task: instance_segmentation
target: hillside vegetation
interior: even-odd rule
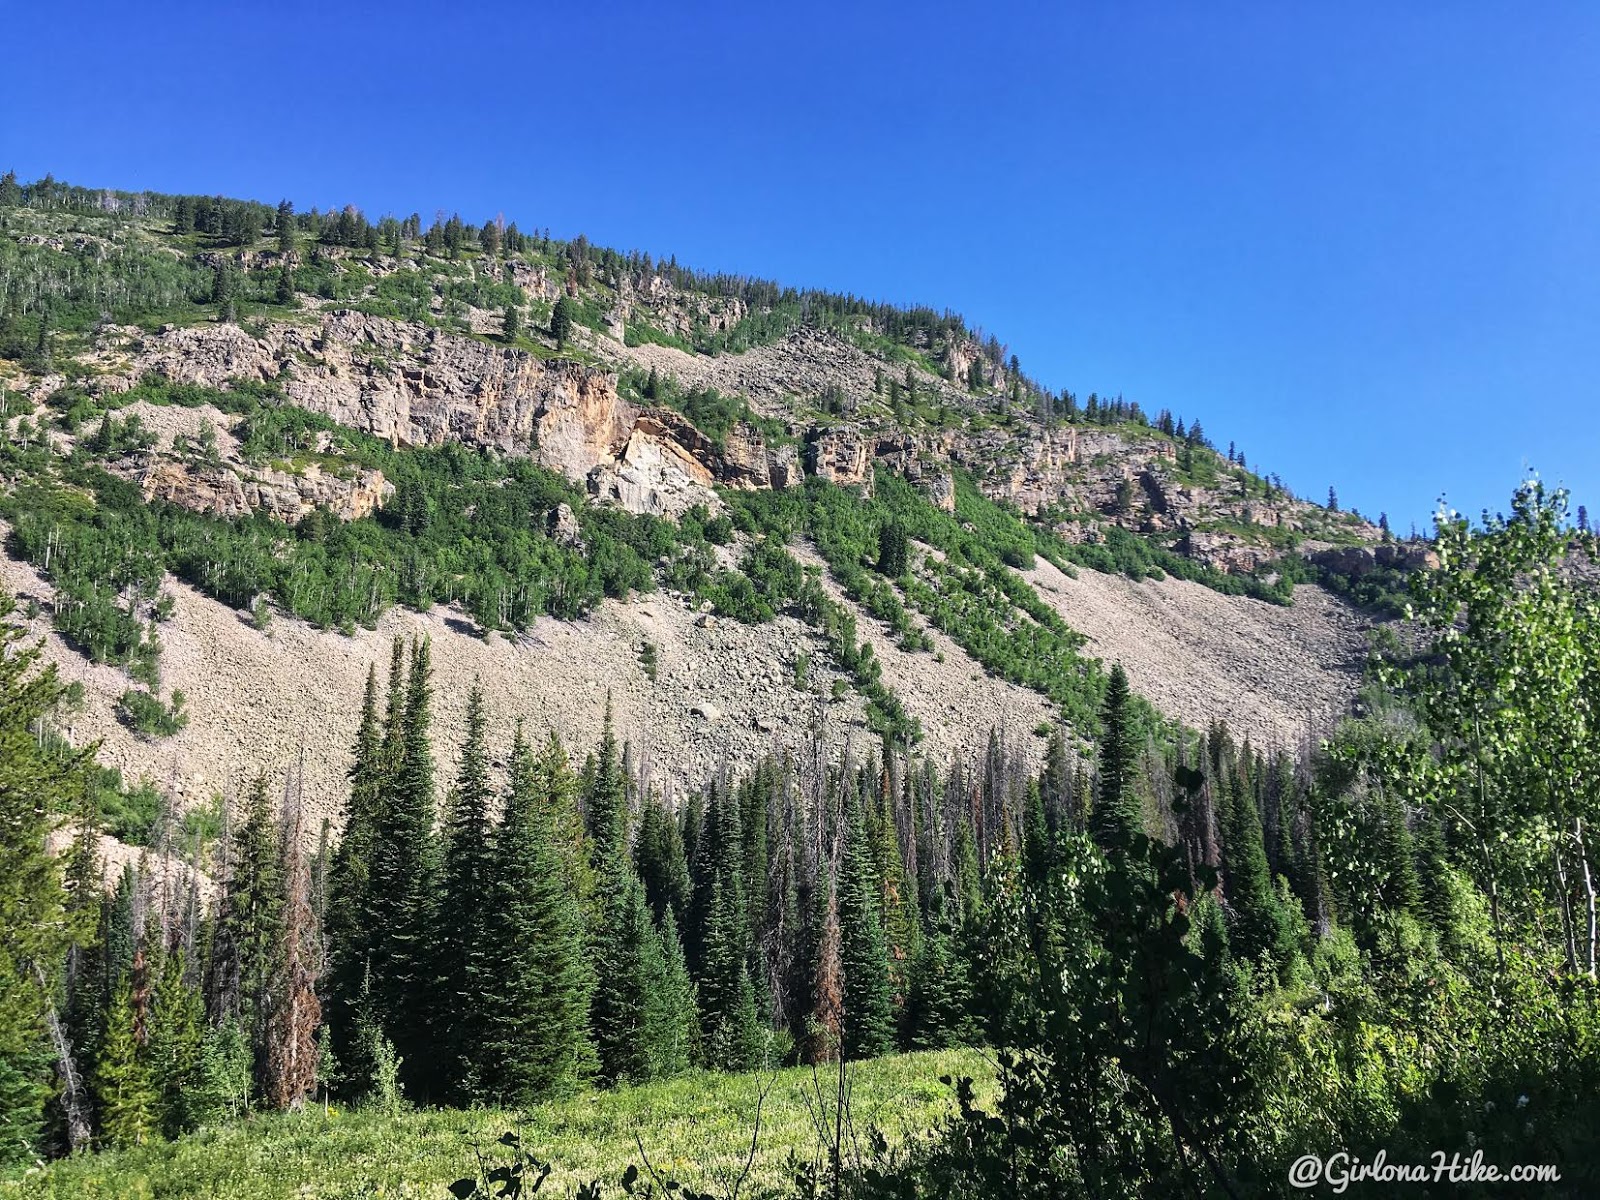
[[[0,1161],[20,1188],[191,1188],[430,1189],[460,1171],[457,1136],[535,1109],[548,1137],[526,1148],[606,1177],[580,1195],[662,1195],[655,1173],[627,1174],[626,1127],[648,1115],[675,1150],[664,1171],[728,1199],[749,1190],[688,1160],[731,1155],[758,1080],[781,1072],[760,1177],[798,1196],[1232,1197],[1280,1195],[1288,1165],[1314,1148],[1415,1163],[1439,1148],[1559,1167],[1564,1195],[1592,1193],[1600,1060],[1596,870],[1600,609],[1587,579],[1595,538],[1534,478],[1482,527],[1445,513],[1428,544],[1296,496],[1188,417],[1041,387],[1000,344],[951,314],[717,276],[501,224],[298,211],[218,198],[106,192],[0,178],[0,509],[22,605],[0,610]],[[860,1070],[862,1106],[819,1132],[794,1095],[844,1062]],[[1379,612],[1411,606],[1404,639],[1382,629],[1356,664],[1362,621],[1329,594],[1280,621],[1298,586],[1325,587]],[[196,746],[238,775],[231,788],[188,787],[181,755]],[[107,872],[107,827],[148,844]],[[106,749],[124,776],[83,743],[94,721],[119,723]],[[215,719],[202,708],[228,692],[264,702]],[[166,762],[167,783],[133,779],[133,764]],[[785,1178],[778,1159],[803,1141],[811,1157]]]

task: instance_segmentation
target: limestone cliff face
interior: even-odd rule
[[[230,323],[167,330],[134,345],[120,382],[127,386],[151,372],[175,381],[223,388],[236,379],[278,382],[291,402],[401,446],[437,445],[452,441],[529,457],[638,511],[671,512],[712,497],[708,486],[721,470],[706,442],[689,422],[644,414],[617,394],[616,375],[567,360],[546,360],[527,352],[349,311],[325,314],[315,326],[274,324],[258,338]]]
[[[148,463],[125,472],[138,480],[147,499],[168,501],[192,510],[232,518],[263,511],[292,526],[320,507],[341,520],[356,520],[371,514],[382,506],[394,489],[379,470],[362,470],[349,479],[325,473],[314,463],[297,472],[256,469],[240,463],[198,463],[169,458],[154,458]]]

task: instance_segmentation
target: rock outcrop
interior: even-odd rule
[[[167,501],[195,511],[233,518],[262,511],[292,526],[314,511],[322,508],[341,520],[358,520],[380,509],[394,488],[378,470],[359,470],[349,478],[328,474],[315,464],[309,464],[301,471],[259,470],[240,463],[208,463],[158,457],[128,473],[137,478],[147,499]]]

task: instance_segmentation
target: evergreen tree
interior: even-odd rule
[[[858,799],[853,794],[847,801],[848,812],[838,893],[841,963],[843,978],[843,1013],[842,1052],[847,1059],[865,1058],[887,1052],[894,1042],[887,948],[881,921],[880,888]]]
[[[697,965],[703,1041],[708,1066],[726,1070],[746,1070],[758,1064],[762,1044],[748,964],[749,925],[744,886],[744,861],[739,798],[727,788],[714,785],[694,864],[696,874],[694,899],[698,953],[691,959]]]
[[[1235,954],[1248,961],[1264,961],[1276,967],[1284,965],[1293,951],[1292,932],[1268,866],[1261,819],[1242,762],[1236,770],[1231,760],[1223,759],[1225,902],[1233,917],[1228,940]]]
[[[552,310],[550,333],[558,348],[564,348],[572,333],[574,322],[573,305],[569,298],[563,295],[556,300]]]
[[[686,919],[689,905],[690,881],[683,835],[676,820],[659,799],[653,796],[643,804],[635,848],[635,863],[645,890],[645,897],[658,924],[670,913],[676,924]]]
[[[441,902],[438,911],[435,1017],[441,1043],[439,1058],[447,1089],[466,1099],[481,1094],[476,1074],[481,1065],[476,1050],[478,1020],[488,1011],[494,988],[494,946],[490,940],[491,892],[494,876],[494,853],[491,837],[489,771],[482,689],[476,680],[468,695],[465,739],[457,778],[449,800],[443,861]]]
[[[916,889],[908,874],[902,853],[892,800],[892,788],[886,771],[883,787],[879,789],[879,805],[870,830],[875,871],[879,884],[881,918],[885,939],[892,1010],[897,1020],[903,1019],[909,993],[911,968],[920,950],[920,917],[918,912]]]
[[[281,932],[283,898],[278,839],[265,777],[258,776],[246,801],[245,818],[229,855],[228,874],[221,902],[212,965],[216,1018],[237,1017],[251,1042],[259,1068],[264,1066],[267,1018]]]
[[[640,1082],[649,1078],[660,1052],[654,1041],[667,1031],[652,1023],[659,1010],[658,994],[665,982],[660,940],[652,925],[642,886],[630,867],[619,858],[608,871],[602,888],[605,917],[594,953],[597,983],[590,1012],[593,1038],[599,1058],[601,1079],[608,1083]]]
[[[507,1104],[526,1105],[569,1091],[580,1083],[592,1053],[584,1036],[592,984],[585,968],[581,918],[566,878],[563,849],[557,841],[553,807],[572,785],[564,753],[554,737],[537,761],[521,741],[512,758],[510,786],[502,822],[494,836],[495,872],[492,934],[499,950],[497,990],[482,1029],[486,1066],[480,1078],[485,1093]]]
[[[203,1080],[203,1052],[207,1028],[201,995],[186,981],[186,960],[181,951],[166,955],[160,969],[151,1007],[148,1048],[149,1081],[155,1095],[159,1126],[163,1134],[172,1139],[196,1127],[206,1111],[200,1091]]]
[[[1093,818],[1093,830],[1097,842],[1106,849],[1122,845],[1141,828],[1140,808],[1135,785],[1137,750],[1132,724],[1131,693],[1126,675],[1120,663],[1112,667],[1102,711],[1102,733],[1099,744],[1099,788]]]
[[[1409,915],[1418,915],[1423,893],[1417,869],[1414,844],[1407,822],[1405,809],[1399,798],[1386,791],[1380,798],[1377,815],[1377,825],[1373,855],[1383,879],[1379,903],[1393,911]]]
[[[669,906],[660,918],[657,934],[660,946],[661,976],[650,997],[646,1015],[647,1043],[651,1050],[651,1078],[666,1078],[686,1072],[695,1062],[698,1033],[697,999],[673,913]]]
[[[87,787],[86,772],[93,759],[85,753],[59,755],[36,734],[62,696],[54,667],[39,668],[40,648],[20,644],[25,632],[8,622],[15,602],[0,592],[0,929],[0,1165],[24,1159],[39,1137],[48,1088],[47,1073],[50,1053],[44,1036],[59,970],[70,945],[79,935],[79,922],[67,921],[60,863],[46,852],[45,838],[55,812],[70,811]]]
[[[373,925],[371,955],[372,992],[378,1023],[407,1064],[407,1090],[427,1092],[431,1083],[433,1038],[428,1027],[428,1007],[424,1002],[432,978],[431,943],[435,878],[433,759],[429,740],[432,696],[428,641],[419,638],[412,643],[403,709],[386,733],[386,747],[393,757],[386,798],[379,810],[371,873]]]
[[[134,996],[134,980],[131,972],[117,988],[107,1020],[106,1035],[94,1073],[94,1088],[99,1110],[102,1136],[109,1145],[119,1148],[143,1144],[157,1134],[159,1097],[153,1082],[139,1028],[139,1019]]]
[[[608,692],[601,741],[591,773],[587,775],[584,793],[584,806],[587,830],[592,849],[592,862],[596,871],[602,875],[614,869],[614,862],[622,857],[626,845],[627,789],[618,744],[615,736],[611,700]]]
[[[275,222],[279,253],[287,258],[293,255],[296,249],[295,222],[292,202],[285,200],[278,205]]]
[[[275,295],[276,303],[283,306],[293,306],[296,302],[293,268],[286,263],[279,269]]]
[[[978,1035],[971,1014],[971,986],[966,960],[960,951],[959,932],[952,917],[956,906],[953,890],[947,884],[945,889],[936,893],[928,928],[912,970],[906,1022],[911,1046],[917,1049],[939,1049],[972,1043]]]
[[[910,552],[910,539],[904,525],[896,520],[889,520],[879,526],[877,570],[889,578],[898,578],[905,574],[909,566]]]
[[[374,920],[369,879],[383,798],[385,772],[382,735],[377,712],[377,685],[375,669],[369,669],[354,749],[344,827],[329,868],[325,930],[330,953],[329,1018],[335,1037],[335,1051],[352,1079],[369,1079],[371,1064],[362,1061],[353,1037],[356,998],[367,978]]]
[[[505,306],[503,313],[502,328],[502,338],[507,342],[514,342],[520,334],[521,328],[521,310],[519,305],[513,303]]]

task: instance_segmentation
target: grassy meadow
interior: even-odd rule
[[[448,1199],[447,1184],[472,1172],[474,1140],[486,1146],[519,1123],[517,1113],[491,1109],[408,1111],[397,1115],[317,1106],[299,1114],[264,1115],[169,1142],[61,1161],[24,1176],[0,1181],[0,1197],[141,1200],[236,1200],[354,1200],[367,1197]],[[540,1194],[562,1196],[576,1183],[595,1177],[614,1185],[628,1164],[638,1160],[637,1135],[657,1171],[720,1194],[723,1182],[739,1175],[749,1151],[754,1115],[763,1087],[767,1087],[755,1164],[740,1196],[774,1195],[788,1181],[790,1156],[809,1160],[819,1145],[813,1118],[816,1087],[831,1110],[836,1073],[797,1068],[772,1073],[735,1075],[699,1073],[666,1082],[610,1091],[590,1091],[522,1113],[523,1142],[554,1169]],[[953,1090],[939,1081],[942,1075],[974,1077],[981,1097],[993,1090],[992,1068],[976,1051],[952,1051],[899,1055],[852,1064],[851,1108],[858,1131],[874,1124],[894,1141],[927,1129],[953,1108]]]

